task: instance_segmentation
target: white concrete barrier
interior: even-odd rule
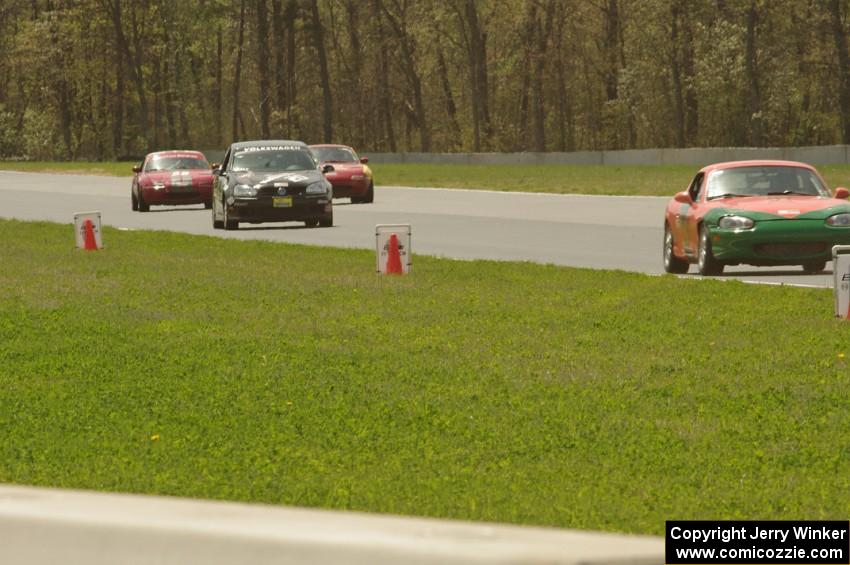
[[[0,485],[0,563],[14,565],[62,564],[67,565],[129,565],[318,564],[467,564],[476,563],[661,565],[664,561],[664,543],[662,538],[428,519],[147,496],[114,494]]]
[[[700,167],[716,162],[753,159],[777,159],[798,160],[817,165],[850,163],[847,145],[832,145],[830,146],[752,148],[748,147],[690,148],[666,148],[540,153],[533,152],[513,153],[383,153],[360,151],[363,156],[368,156],[374,164],[395,163],[484,165],[607,165],[621,166],[642,165],[679,165]]]

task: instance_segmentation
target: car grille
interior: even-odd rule
[[[768,257],[808,256],[825,252],[827,248],[826,242],[785,242],[781,243],[767,243],[755,245],[754,250],[757,254]]]
[[[273,185],[267,185],[259,187],[257,194],[259,196],[288,196],[302,194],[304,190],[304,187],[294,187],[290,186],[285,188],[285,194],[281,194],[278,187],[274,187]]]

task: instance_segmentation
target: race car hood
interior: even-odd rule
[[[328,164],[334,167],[334,171],[327,174],[328,178],[332,179],[336,177],[341,177],[345,178],[354,174],[365,174],[365,168],[363,164],[357,163],[337,163],[329,162]]]
[[[251,186],[262,186],[284,184],[287,186],[295,188],[305,187],[318,181],[324,180],[324,176],[319,170],[299,170],[301,171],[275,172],[261,172],[247,171],[234,173],[230,178],[230,185],[243,184]]]
[[[808,218],[824,218],[832,214],[842,212],[850,212],[850,204],[847,200],[814,196],[796,195],[778,195],[774,196],[760,196],[732,198],[713,200],[707,203],[718,209],[740,213],[750,212],[750,216],[766,219],[770,216],[785,218],[803,217]]]
[[[213,177],[212,172],[202,169],[189,169],[187,170],[165,171],[154,171],[142,173],[140,178],[140,182],[145,183],[162,183],[168,185],[185,183],[190,180],[192,185],[208,184],[212,183]]]

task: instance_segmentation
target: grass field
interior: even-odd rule
[[[847,413],[850,382],[850,325],[832,319],[832,294],[827,290],[753,286],[731,281],[703,281],[517,263],[465,262],[416,257],[414,274],[400,279],[376,276],[373,253],[152,232],[104,230],[104,251],[76,251],[71,226],[0,220],[0,470],[0,482],[119,491],[660,534],[666,519],[846,519],[850,498],[850,423]]]
[[[644,195],[671,196],[676,192],[685,189],[699,167],[688,166],[597,166],[593,165],[487,166],[396,164],[371,164],[375,175],[376,185],[481,189],[534,192],[615,195]],[[23,162],[0,162],[0,170],[14,170],[131,176],[132,163],[102,163],[80,162],[58,163]],[[850,165],[832,165],[819,167],[830,187],[850,186]]]

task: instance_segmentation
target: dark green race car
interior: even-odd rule
[[[698,172],[687,190],[676,194],[666,207],[663,258],[665,271],[672,273],[686,273],[690,263],[696,263],[701,275],[720,275],[726,265],[748,264],[758,266],[801,265],[805,272],[816,273],[823,270],[830,259],[833,245],[850,245],[850,191],[838,187],[832,195],[817,170],[807,164],[788,161],[740,161],[710,165]]]
[[[272,140],[233,143],[226,152],[223,163],[213,168],[214,178],[212,205],[212,220],[214,229],[238,230],[240,222],[254,223],[294,221],[303,221],[307,227],[329,227],[333,225],[332,185],[325,179],[324,173],[334,171],[333,166],[325,165],[321,171],[306,143],[299,141]]]

